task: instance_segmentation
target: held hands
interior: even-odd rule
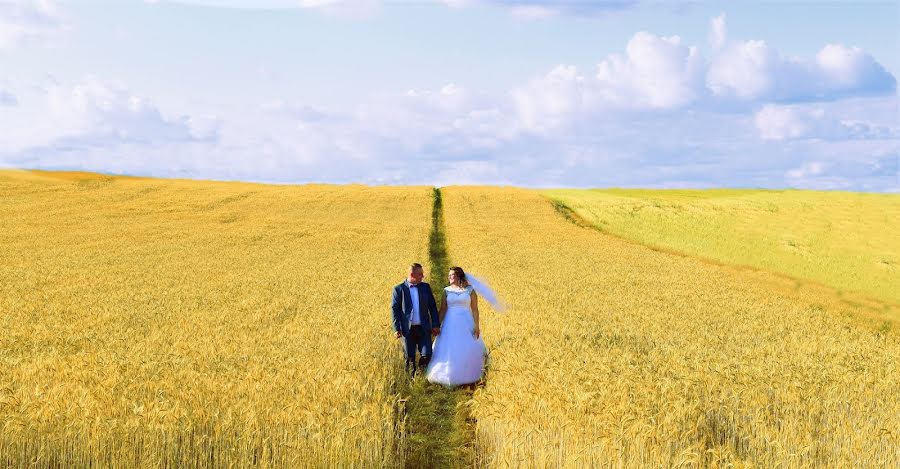
[[[432,328],[430,333],[434,336],[436,336],[440,334],[440,328]],[[395,331],[395,337],[398,338],[402,337],[402,332],[400,331]]]

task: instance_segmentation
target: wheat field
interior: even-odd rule
[[[398,400],[395,389],[402,364],[389,329],[388,301],[390,288],[405,277],[405,263],[425,256],[430,217],[431,187],[293,186],[115,177],[94,174],[5,171],[0,172],[0,383],[0,465],[193,467],[396,466],[403,432],[395,422]]]
[[[828,285],[851,297],[855,294],[900,305],[900,237],[897,232],[900,215],[900,198],[897,194],[794,190],[664,190],[607,189],[603,190],[556,190],[543,192],[606,232],[647,245],[673,250],[730,264],[746,265]]]
[[[407,450],[401,353],[390,331],[390,288],[403,279],[408,262],[427,260],[432,222],[432,187],[298,186],[106,176],[101,174],[0,170],[0,452],[0,465],[133,467],[401,467]],[[819,282],[804,282],[760,269],[747,269],[655,249],[570,222],[542,191],[483,187],[443,187],[443,232],[450,260],[489,282],[510,308],[499,314],[482,302],[481,328],[491,353],[487,375],[464,405],[475,422],[475,463],[480,467],[718,466],[755,467],[895,467],[900,465],[900,339],[895,302],[843,294]]]
[[[824,286],[800,285],[782,276],[725,266],[655,250],[570,223],[539,193],[517,189],[452,187],[444,189],[448,250],[453,261],[486,278],[510,306],[506,313],[482,313],[482,329],[492,356],[485,386],[476,391],[470,406],[478,423],[476,441],[481,465],[496,467],[622,467],[716,466],[759,467],[896,467],[900,462],[900,340],[895,332],[863,321],[865,305],[850,305]]]

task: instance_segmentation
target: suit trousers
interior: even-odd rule
[[[405,338],[406,353],[407,357],[406,364],[406,371],[415,374],[417,367],[416,356],[418,350],[420,358],[418,365],[423,368],[427,367],[431,354],[431,330],[425,330],[421,325],[411,325],[409,329],[409,333]]]

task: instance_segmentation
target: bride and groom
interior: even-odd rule
[[[426,379],[431,382],[451,386],[474,383],[481,379],[487,350],[481,338],[479,325],[478,294],[472,283],[483,284],[468,277],[461,267],[454,267],[449,270],[448,277],[450,285],[443,290],[439,309],[429,283],[423,282],[424,270],[420,264],[414,262],[408,270],[408,279],[393,288],[392,309],[395,337],[405,339],[406,370],[413,376],[419,367],[423,368]],[[417,351],[421,359],[416,361]]]

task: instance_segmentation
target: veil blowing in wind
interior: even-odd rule
[[[480,296],[490,303],[495,310],[499,312],[506,312],[506,305],[499,299],[494,291],[489,287],[487,283],[471,273],[467,272],[466,275],[466,279],[469,283]]]

